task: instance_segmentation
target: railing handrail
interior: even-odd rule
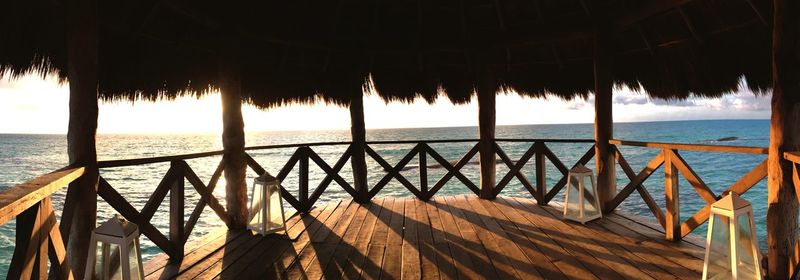
[[[784,152],[784,156],[783,154],[784,159],[791,161],[795,163],[800,164],[800,151],[792,151],[790,152]]]
[[[712,152],[740,153],[747,154],[768,154],[768,148],[764,147],[741,146],[719,145],[698,144],[676,143],[655,142],[635,141],[613,139],[608,142],[614,145],[631,146],[666,149],[681,150],[703,151]]]
[[[21,184],[16,185],[6,190],[0,192],[0,225],[4,224],[15,217],[36,204],[43,199],[48,197],[54,193],[78,178],[84,174],[85,167],[67,167],[56,171],[43,175]]]
[[[223,155],[224,151],[218,150],[214,151],[176,155],[142,158],[123,159],[113,160],[103,160],[98,162],[98,168],[109,168],[148,164],[168,162],[179,160],[183,160]],[[322,146],[349,145],[353,142],[346,141],[344,142],[316,142],[268,145],[245,147],[245,151],[303,147]],[[415,144],[424,143],[428,144],[441,143],[477,142],[480,139],[435,139],[433,140],[395,140],[373,141],[367,141],[366,144],[370,145],[393,144]],[[495,142],[542,142],[565,143],[594,143],[594,139],[543,139],[533,138],[529,139],[521,138],[497,138]]]

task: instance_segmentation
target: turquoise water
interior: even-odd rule
[[[683,121],[615,124],[614,138],[630,140],[767,147],[769,139],[769,120],[718,120],[714,121]],[[0,134],[0,189],[4,189],[64,166],[67,161],[65,135],[6,135]],[[98,140],[98,156],[102,160],[162,156],[222,149],[219,135],[99,135]],[[764,159],[766,155],[751,155],[682,151],[681,155],[716,194],[721,193]],[[168,163],[139,166],[103,169],[100,174],[135,207],[140,210],[169,167]],[[591,139],[593,135],[593,124],[498,126],[497,138],[574,138]],[[475,127],[396,129],[368,130],[368,141],[393,140],[423,140],[473,138],[478,134]],[[311,132],[282,132],[248,133],[247,146],[328,141],[349,141],[349,131],[315,131]],[[757,228],[762,247],[765,241],[766,185],[765,179],[743,196],[753,203]],[[275,174],[281,169],[295,148],[252,151],[251,155],[268,171]],[[4,277],[14,247],[14,221],[0,227],[0,277]],[[683,177],[679,183],[682,219],[688,218],[705,204]],[[588,143],[549,143],[548,147],[567,165],[571,165],[592,146]],[[623,154],[636,173],[661,150],[635,147],[621,147]],[[393,166],[413,148],[414,144],[382,144],[370,146]],[[429,145],[449,161],[459,160],[475,143],[438,143]],[[208,182],[221,157],[208,157],[187,161],[204,182]],[[213,212],[207,208],[194,230],[190,241],[222,225]],[[658,170],[645,183],[646,187],[664,210],[663,171]],[[618,209],[648,217],[653,216],[635,192]],[[322,146],[313,148],[331,167],[339,158],[347,146]],[[151,222],[164,233],[168,233],[168,198],[167,197]],[[501,143],[500,147],[514,160],[518,159],[532,143]],[[318,204],[349,197],[334,181],[320,199]],[[378,196],[408,196],[412,195],[398,181],[392,180]],[[447,195],[470,193],[468,189],[455,178],[450,180],[438,194]],[[515,179],[503,190],[502,195],[530,197],[519,181]],[[369,183],[373,186],[386,172],[375,162],[368,158]],[[326,175],[312,162],[310,166],[309,185],[313,190]],[[146,237],[142,237],[143,255],[147,259],[161,252]],[[199,197],[187,183],[186,198],[187,219]],[[98,221],[105,221],[115,213],[105,202],[99,199]],[[547,160],[547,182],[550,187],[560,179],[560,172]],[[295,195],[298,177],[296,168],[284,181],[284,185]],[[461,171],[474,182],[479,182],[478,165],[467,165]],[[429,168],[428,180],[431,187],[446,171],[442,168]],[[413,183],[418,183],[418,169],[411,168],[400,172]],[[522,170],[531,182],[535,182],[533,160]],[[53,196],[56,211],[60,213],[64,191]],[[339,174],[352,184],[351,170],[348,163]],[[618,186],[628,184],[627,178],[618,167]],[[502,164],[497,166],[498,181],[509,169]],[[214,191],[223,204],[224,188],[220,187]],[[717,142],[713,139],[737,137],[734,141]],[[704,226],[694,231],[704,236],[706,230]],[[248,171],[249,180],[255,177],[255,172]],[[418,166],[416,158],[407,166]],[[428,156],[428,165],[436,163]],[[562,192],[555,200],[564,198]],[[587,166],[594,168],[593,160]]]

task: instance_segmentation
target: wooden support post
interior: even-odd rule
[[[170,241],[173,247],[173,251],[177,257],[181,258],[184,254],[185,235],[184,212],[184,192],[185,180],[183,174],[183,168],[176,166],[178,162],[172,162],[170,167],[174,170],[178,170],[177,172],[181,176],[177,176],[174,183],[170,186],[170,214],[169,235]]]
[[[76,278],[82,280],[92,231],[96,227],[97,193],[99,174],[97,167],[96,136],[98,112],[98,30],[97,22],[98,4],[96,0],[76,0],[66,2],[67,68],[70,94],[69,107],[69,121],[67,137],[69,161],[70,165],[86,167],[85,173],[70,185],[67,192],[60,232],[67,243],[67,260]]]
[[[545,199],[544,199],[546,191],[546,168],[545,163],[544,142],[539,141],[535,142],[536,148],[535,158],[536,186],[536,196],[537,204],[542,205],[546,205]]]
[[[301,147],[301,153],[299,160],[299,176],[298,180],[299,186],[299,191],[298,198],[303,211],[301,212],[307,212],[311,209],[311,205],[309,205],[309,152],[308,154],[309,147]]]
[[[674,161],[677,160],[674,155],[677,153],[677,150],[669,150],[665,149],[663,153],[665,161],[664,165],[665,175],[666,216],[665,223],[665,229],[666,239],[672,241],[680,241],[682,237],[680,227],[681,225],[680,210],[678,170],[675,166]]]
[[[796,269],[795,264],[791,262],[797,234],[798,202],[794,194],[795,186],[792,179],[792,163],[783,159],[783,152],[800,150],[800,84],[797,77],[800,73],[800,55],[797,51],[800,46],[800,2],[791,0],[774,0],[772,66],[773,88],[769,154],[768,159],[768,201],[767,224],[768,268],[768,279],[788,279]]]
[[[491,199],[495,197],[494,192],[496,172],[496,156],[494,147],[495,141],[496,107],[495,109],[496,93],[498,86],[496,80],[488,74],[478,78],[478,84],[476,91],[478,103],[479,119],[479,150],[480,172],[480,197],[486,199]]]
[[[596,145],[595,148],[595,159],[597,170],[597,189],[602,209],[609,209],[606,205],[613,199],[616,194],[616,176],[615,165],[612,147],[609,142],[613,137],[612,101],[613,97],[612,54],[610,45],[612,40],[611,35],[610,28],[598,28],[595,37],[594,65],[595,109],[595,123],[594,128]]]
[[[366,152],[366,137],[364,116],[363,95],[363,90],[359,90],[352,100],[350,105],[351,127],[352,150],[351,159],[351,164],[353,172],[354,184],[354,188],[357,194],[354,200],[360,203],[364,203],[369,202],[369,187],[367,179]]]
[[[235,38],[226,38],[221,49],[219,60],[219,85],[221,93],[223,126],[222,142],[225,153],[225,165],[224,174],[226,182],[226,204],[229,221],[228,227],[232,229],[241,229],[245,227],[248,213],[247,204],[246,164],[244,124],[241,110],[242,96],[240,69],[241,63],[239,55],[240,51],[239,41]]]

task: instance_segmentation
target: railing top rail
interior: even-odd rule
[[[169,162],[177,160],[182,160],[206,157],[213,156],[223,155],[225,151],[210,151],[212,152],[207,152],[187,154],[179,155],[167,156],[144,158],[127,159],[115,160],[104,160],[98,162],[98,168],[107,168],[140,165],[164,162]]]
[[[626,146],[632,146],[654,148],[700,151],[715,152],[740,153],[747,154],[768,154],[768,148],[760,147],[738,146],[718,145],[696,144],[674,143],[653,142],[633,141],[615,139],[609,141],[610,144]]]
[[[16,185],[0,193],[0,224],[4,224],[45,198],[49,196],[83,175],[85,167],[76,167],[74,168],[66,168],[47,174],[38,177],[25,183]]]
[[[104,160],[98,162],[98,168],[108,168],[129,166],[140,165],[191,159],[206,157],[223,155],[224,151],[214,151],[188,154],[165,156],[145,158],[124,159],[116,160]],[[246,151],[264,150],[273,149],[321,146],[350,145],[353,142],[312,142],[308,143],[279,144],[245,147]],[[366,144],[380,145],[381,144],[411,144],[424,143],[428,144],[437,143],[453,143],[476,142],[480,139],[437,139],[435,140],[394,140],[372,141],[367,141]],[[593,139],[530,139],[514,138],[512,139],[500,138],[495,140],[499,142],[535,142],[539,141],[543,142],[564,143],[594,143]]]
[[[499,138],[494,141],[501,142],[535,142],[558,143],[593,143],[596,141],[593,139],[543,139],[535,138],[531,139],[527,138]]]
[[[784,156],[784,159],[791,161],[795,163],[799,163],[800,165],[800,151],[794,151],[790,152],[785,152],[783,156]]]

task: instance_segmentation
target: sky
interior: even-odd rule
[[[99,105],[98,134],[161,134],[184,133],[219,133],[222,129],[220,98],[217,92],[200,98],[182,97],[174,101],[146,102],[103,102]],[[615,122],[629,122],[716,119],[768,119],[770,114],[770,96],[755,96],[744,87],[732,94],[718,99],[692,98],[681,101],[667,101],[649,98],[643,93],[624,88],[615,89],[613,101],[613,117]],[[13,80],[7,75],[0,78],[0,133],[66,134],[68,120],[68,85],[58,83],[56,78],[28,75]],[[443,96],[431,105],[420,99],[412,104],[396,103],[386,103],[375,95],[366,95],[364,100],[366,129],[387,128],[476,126],[478,109],[475,101],[462,105],[455,105]],[[512,93],[497,95],[496,125],[548,124],[571,123],[590,123],[594,122],[593,107],[593,98],[565,101],[555,97],[544,99],[524,98]],[[243,110],[246,131],[327,130],[348,130],[350,125],[349,113],[347,108],[323,104],[295,105],[265,110],[261,110],[245,104]]]

